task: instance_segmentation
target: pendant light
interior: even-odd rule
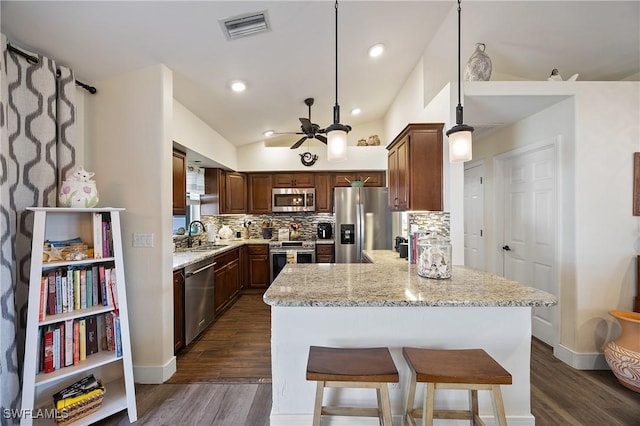
[[[449,139],[449,158],[451,163],[468,161],[472,159],[472,133],[474,128],[468,125],[463,124],[463,108],[461,104],[461,62],[460,58],[461,42],[460,43],[461,35],[461,5],[460,7],[461,0],[458,0],[458,104],[456,108],[456,125],[449,129],[446,133]]]
[[[333,110],[333,124],[326,128],[327,136],[327,161],[334,162],[345,161],[347,158],[347,133],[351,130],[350,126],[340,124],[340,108],[338,102],[338,1],[336,0],[335,5],[335,98],[336,98]]]

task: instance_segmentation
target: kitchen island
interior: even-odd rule
[[[272,306],[272,403],[271,425],[311,424],[316,383],[306,381],[305,376],[309,346],[360,347],[388,346],[400,373],[400,387],[391,387],[390,392],[394,424],[400,424],[409,372],[401,354],[402,346],[455,349],[482,347],[513,375],[513,384],[503,388],[504,403],[509,424],[534,425],[535,421],[530,409],[530,377],[531,307],[552,307],[558,302],[554,295],[484,272],[454,265],[451,280],[432,280],[418,276],[414,267],[391,250],[363,251],[371,264],[309,264],[287,265],[264,295],[264,302]],[[363,389],[331,389],[325,392],[325,402],[339,393],[341,403],[368,406],[375,403],[375,392]],[[468,394],[462,391],[440,391],[436,396],[436,408],[466,408]],[[479,392],[480,415],[489,422],[493,419],[490,397]],[[361,418],[345,418],[340,424],[365,424]],[[416,395],[423,396],[421,386]],[[377,424],[374,418],[370,424]]]

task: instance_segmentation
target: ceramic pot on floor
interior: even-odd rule
[[[618,339],[608,343],[604,350],[606,360],[615,376],[622,385],[636,392],[640,392],[640,313],[627,311],[611,310],[609,314],[616,318],[620,324],[621,328],[621,333]]]

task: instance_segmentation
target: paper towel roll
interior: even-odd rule
[[[207,224],[207,241],[210,242],[215,242],[216,234],[215,228],[213,224]]]

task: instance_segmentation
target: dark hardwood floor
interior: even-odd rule
[[[262,301],[261,294],[244,294],[235,305],[206,330],[200,339],[177,357],[178,371],[167,383],[160,385],[136,385],[139,425],[174,425],[255,426],[268,425],[271,405],[270,362],[270,309]],[[640,395],[619,385],[610,371],[589,371],[575,370],[555,358],[550,347],[533,338],[531,364],[531,407],[538,426],[561,425],[607,426],[611,425],[640,426]],[[105,426],[128,424],[126,413],[121,412],[97,424]],[[507,386],[502,392],[508,392]]]

